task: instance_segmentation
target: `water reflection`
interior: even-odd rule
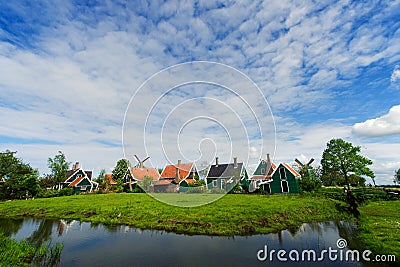
[[[286,230],[276,234],[228,237],[192,236],[180,235],[158,231],[143,231],[127,226],[106,225],[74,221],[56,220],[36,220],[32,219],[18,220],[0,219],[0,230],[17,239],[25,238],[32,244],[39,245],[50,241],[63,243],[64,247],[61,255],[60,266],[176,266],[257,266],[304,266],[305,262],[261,262],[257,260],[257,252],[266,245],[270,248],[275,250],[284,249],[288,251],[292,249],[312,249],[319,251],[330,246],[336,248],[336,242],[339,237],[346,239],[351,249],[359,248],[356,238],[356,225],[348,222],[331,222],[303,224],[300,228]],[[323,261],[324,267],[333,266],[364,266],[358,262],[335,262]],[[312,266],[319,266],[322,262],[307,262],[306,264]]]

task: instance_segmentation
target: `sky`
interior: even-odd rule
[[[292,163],[296,157],[304,162],[315,157],[314,167],[318,165],[327,143],[331,138],[341,138],[361,147],[361,153],[372,160],[377,184],[391,184],[395,170],[400,167],[400,1],[111,1],[71,1],[65,0],[0,2],[0,150],[18,151],[17,155],[43,173],[48,173],[47,159],[62,151],[70,162],[80,161],[82,167],[98,173],[103,168],[110,173],[119,158],[127,157],[134,164],[133,154],[143,158],[150,155],[149,165],[160,168],[179,159],[183,161],[212,162],[217,155],[221,162],[231,162],[233,157],[246,164],[250,172],[269,152],[274,161]]]

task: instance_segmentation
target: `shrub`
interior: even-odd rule
[[[300,180],[300,189],[304,192],[313,192],[318,189],[321,188],[322,184],[321,180],[316,177],[305,176],[301,179]]]

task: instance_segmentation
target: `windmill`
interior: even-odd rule
[[[135,167],[138,168],[144,168],[144,162],[150,158],[148,155],[145,159],[142,160],[141,161],[137,155],[134,155],[134,156],[136,159],[138,163],[137,164]]]
[[[307,173],[309,177],[313,177],[314,175],[313,167],[311,165],[314,160],[314,158],[311,158],[307,164],[303,164],[301,161],[296,158],[295,161],[299,166],[301,175],[303,176],[305,173],[305,172]]]

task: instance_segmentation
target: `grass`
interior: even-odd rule
[[[59,261],[62,249],[62,245],[58,244],[53,247],[48,247],[44,245],[38,248],[36,248],[28,243],[24,240],[18,242],[11,238],[6,237],[0,232],[0,267],[17,266],[56,266]]]
[[[353,218],[339,209],[341,202],[335,200],[310,196],[288,195],[241,195],[229,194],[215,202],[202,206],[189,208],[172,206],[159,202],[146,194],[95,194],[91,195],[80,195],[64,197],[6,202],[0,203],[0,217],[22,217],[31,216],[44,218],[71,219],[107,224],[126,224],[142,229],[149,229],[170,231],[176,233],[218,235],[230,236],[269,233],[297,227],[305,222],[349,219]],[[175,202],[189,203],[209,196],[200,194],[169,194],[166,198],[176,198]]]
[[[360,237],[362,242],[364,243],[365,247],[377,254],[395,254],[398,260],[400,256],[400,201],[378,201],[376,202],[370,202],[366,205],[360,206],[360,213],[361,211],[359,231],[361,232]]]

